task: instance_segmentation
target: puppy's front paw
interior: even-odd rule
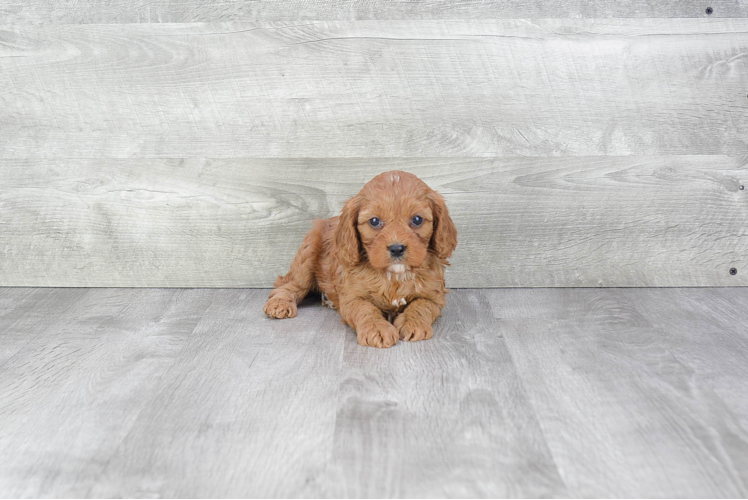
[[[357,339],[359,344],[363,346],[371,346],[379,348],[387,348],[396,344],[398,339],[398,332],[392,324],[384,321],[378,321],[371,324],[361,326],[357,331]]]
[[[405,315],[401,315],[396,318],[394,325],[397,328],[400,339],[404,341],[417,341],[429,339],[433,336],[433,329],[431,325],[426,323],[421,320],[408,319]]]
[[[292,318],[296,316],[297,312],[297,306],[295,302],[277,296],[268,299],[264,307],[265,314],[271,317],[280,319],[287,318]]]

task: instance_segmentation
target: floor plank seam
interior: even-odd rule
[[[571,490],[567,480],[567,476],[559,465],[556,455],[550,445],[545,424],[541,418],[534,401],[526,387],[525,380],[522,376],[518,366],[515,361],[515,357],[509,342],[504,341],[508,353],[518,379],[522,387],[522,391],[525,398],[532,409],[534,416],[544,440],[545,446],[552,461],[557,473],[563,484],[566,491],[566,498],[579,497],[579,495],[574,495],[574,497],[570,495]],[[501,317],[498,318],[500,324]],[[505,338],[506,334],[501,335]]]

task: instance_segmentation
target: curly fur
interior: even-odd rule
[[[399,170],[380,174],[367,183],[359,194],[347,201],[339,217],[315,220],[292,263],[289,273],[277,279],[263,310],[269,317],[284,318],[296,316],[297,306],[310,291],[321,291],[326,305],[338,309],[344,322],[356,330],[359,344],[377,347],[390,347],[399,340],[414,341],[428,339],[433,335],[432,324],[445,304],[444,269],[457,244],[457,232],[443,198],[414,175]],[[406,245],[402,257],[393,257],[388,247],[394,244]],[[382,227],[372,227],[369,222],[374,216],[382,220]],[[424,219],[419,227],[412,223],[415,214]]]

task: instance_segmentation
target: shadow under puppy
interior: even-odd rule
[[[266,315],[276,318],[294,317],[297,313],[297,306],[310,291],[321,291],[325,305],[339,310],[344,322],[355,329],[359,344],[382,348],[394,345],[399,340],[414,341],[427,339],[433,336],[432,322],[440,316],[448,291],[445,287],[444,272],[448,260],[457,245],[457,232],[443,198],[416,176],[402,171],[392,171],[380,174],[367,183],[357,195],[347,201],[339,217],[315,220],[292,263],[289,273],[277,279],[264,308]]]

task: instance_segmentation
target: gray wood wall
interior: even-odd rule
[[[534,286],[748,286],[748,172],[748,1],[535,1],[307,2],[160,0],[131,7],[116,1],[9,1],[0,5],[0,286],[81,286],[268,287],[287,267],[312,219],[336,215],[345,200],[378,172],[397,168],[414,172],[446,196],[461,236],[447,280],[451,287]]]

